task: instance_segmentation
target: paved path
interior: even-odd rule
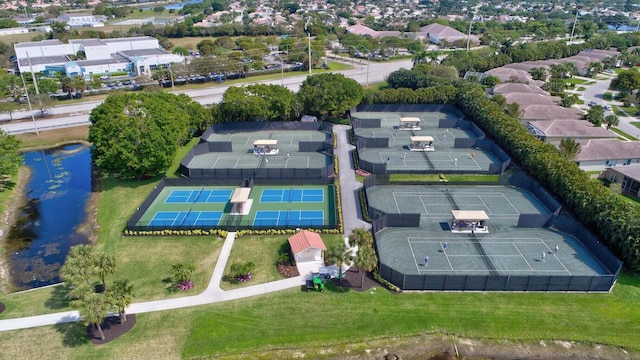
[[[235,232],[229,232],[223,245],[208,286],[202,293],[192,296],[137,303],[130,305],[126,310],[128,314],[137,314],[195,306],[220,302],[255,296],[291,288],[299,287],[304,284],[304,278],[300,276],[262,284],[227,291],[223,291],[219,286],[235,239]],[[351,230],[358,227],[370,228],[369,224],[361,220],[361,213],[358,195],[358,190],[362,185],[356,181],[350,153],[355,147],[349,144],[348,137],[349,126],[343,125],[335,125],[334,130],[337,137],[337,152],[339,159],[339,166],[342,204],[345,235],[350,234]],[[79,321],[81,317],[78,311],[69,311],[51,314],[11,319],[0,320],[0,331],[5,331]]]

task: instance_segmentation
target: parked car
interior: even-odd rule
[[[104,75],[100,77],[100,80],[104,80],[103,81],[111,79],[110,78],[110,76],[108,75]]]
[[[597,105],[597,102],[593,101],[590,101],[588,104],[589,108],[590,107]]]
[[[610,105],[605,105],[604,107],[604,111],[605,110],[611,111],[612,110],[612,106]]]
[[[122,83],[122,85],[131,85],[131,81],[129,80],[124,80]]]

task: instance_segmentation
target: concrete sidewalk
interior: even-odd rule
[[[127,314],[136,314],[175,309],[227,301],[270,293],[304,285],[305,279],[301,276],[281,280],[227,291],[223,291],[219,286],[236,236],[236,232],[229,232],[222,247],[221,252],[215,266],[209,285],[201,294],[177,298],[135,303],[129,306],[126,310]],[[349,144],[347,135],[350,127],[345,125],[334,125],[334,131],[337,137],[337,147],[336,152],[339,158],[339,164],[341,195],[345,236],[358,227],[370,228],[370,224],[362,220],[358,194],[358,190],[363,185],[356,181],[350,153],[355,147]],[[12,319],[0,320],[0,331],[5,331],[65,323],[78,321],[82,318],[77,310],[57,313]]]

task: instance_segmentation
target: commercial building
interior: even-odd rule
[[[185,60],[183,56],[168,52],[161,48],[157,39],[152,37],[132,37],[130,38],[98,39],[72,39],[66,44],[57,39],[20,43],[14,45],[16,55],[15,70],[19,72],[26,72],[43,73],[47,76],[53,76],[57,73],[62,73],[69,77],[81,75],[87,78],[94,74],[108,74],[125,72],[132,76],[150,75],[152,71],[158,68],[166,68],[172,63],[180,63]]]

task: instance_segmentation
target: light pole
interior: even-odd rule
[[[309,69],[309,74],[312,74],[312,68],[311,49],[311,41],[310,32],[308,29],[309,18],[307,18],[305,24],[305,31],[307,32],[308,38],[308,49]]]
[[[278,59],[280,60],[281,76],[282,82],[282,86],[284,86],[284,66],[283,61],[279,54],[275,54]]]
[[[468,33],[466,48],[467,51],[469,51],[470,45],[470,39],[472,27],[472,25],[475,14],[472,14],[471,16]]]
[[[569,43],[571,43],[573,38],[577,21],[579,13],[577,8],[576,10],[576,13],[570,37]]]
[[[359,45],[367,51],[367,64],[366,81],[366,86],[368,89],[369,79],[369,72],[370,58],[370,54],[371,56],[369,49],[363,45]]]
[[[24,78],[23,74],[21,72],[21,77],[23,84],[24,89],[30,112],[35,131],[36,131],[36,135],[39,135],[39,131],[37,125],[33,112],[32,106]]]
[[[168,63],[167,68],[170,74],[171,80],[172,91],[175,92],[174,78],[173,75],[170,64],[169,65]]]

